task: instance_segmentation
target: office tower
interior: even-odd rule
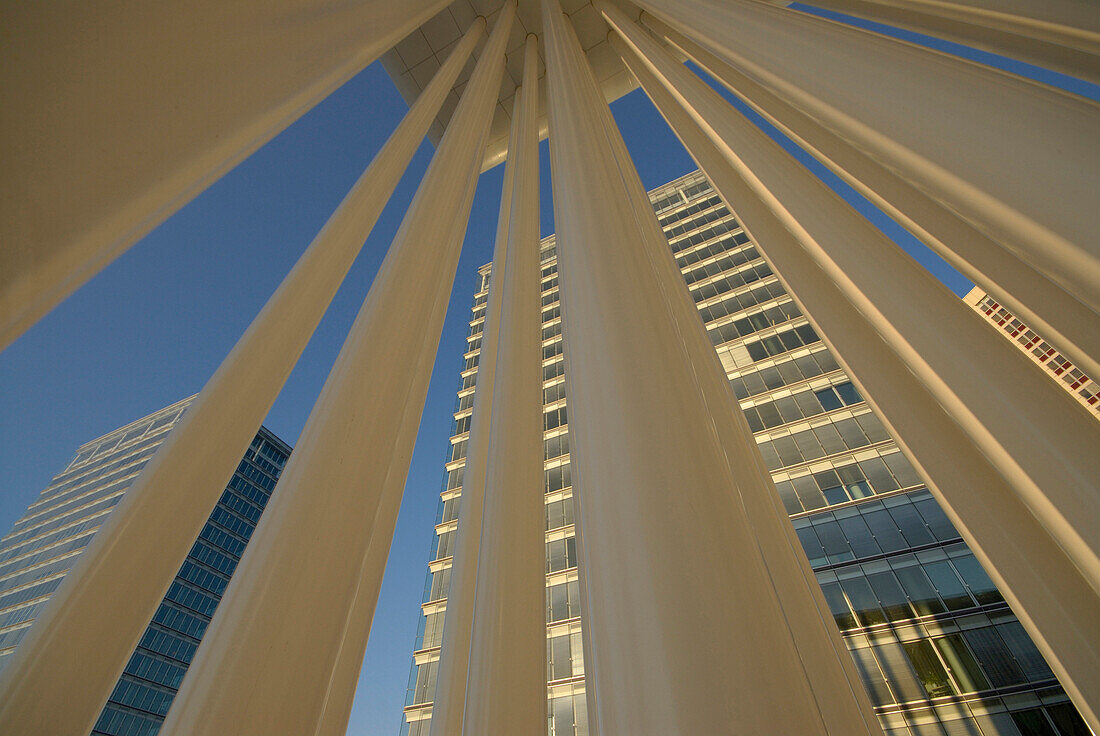
[[[291,448],[265,428],[259,430],[128,662],[92,732],[103,736],[155,735],[289,455]],[[80,446],[70,464],[58,474],[0,543],[0,668],[5,664],[47,601],[160,445],[182,417],[195,397],[190,397]]]
[[[1100,417],[1100,387],[1094,378],[1088,376],[1027,325],[1009,311],[994,298],[977,286],[964,296],[964,301],[987,320],[1049,374],[1068,392],[1095,416]]]
[[[650,191],[650,199],[814,571],[888,736],[1021,736],[1089,733],[1062,688],[993,584],[905,457],[763,258],[752,240],[698,171]],[[545,454],[548,735],[587,735],[581,615],[570,474],[566,384],[553,235],[541,243]],[[401,736],[427,736],[438,662],[490,276],[490,266],[481,267],[474,299],[449,454],[426,581]]]

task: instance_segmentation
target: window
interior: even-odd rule
[[[547,622],[557,622],[580,616],[580,605],[579,584],[576,580],[547,587]]]
[[[569,438],[567,434],[562,434],[544,441],[545,453],[544,453],[546,461],[569,453]]]
[[[543,404],[551,404],[561,399],[565,398],[565,386],[564,381],[553,385],[544,389],[543,394]]]
[[[577,563],[576,552],[576,541],[574,537],[547,542],[547,572],[555,572],[575,567]]]
[[[562,406],[544,413],[544,430],[551,430],[563,425],[567,424],[567,410],[565,406]]]
[[[545,493],[552,493],[571,486],[571,472],[569,463],[545,471]]]
[[[573,524],[573,500],[571,497],[546,504],[545,510],[546,516],[546,524],[545,528],[549,530],[571,525]]]

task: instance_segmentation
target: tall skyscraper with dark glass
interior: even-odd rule
[[[698,171],[649,192],[651,202],[830,607],[888,736],[1082,736],[1089,733],[1059,683],[996,588],[891,437],[734,217]],[[583,736],[588,733],[581,639],[583,624],[574,533],[565,368],[553,236],[541,241],[542,283],[548,735]],[[439,656],[490,276],[489,265],[479,270],[449,452],[422,603],[401,736],[427,736]]]
[[[138,644],[91,733],[106,736],[150,736],[157,733],[217,605],[274,488],[291,449],[266,428],[260,429],[226,488]],[[53,593],[154,453],[169,435],[195,397],[190,397],[80,446],[73,460],[59,473],[0,542],[0,664],[2,668]]]

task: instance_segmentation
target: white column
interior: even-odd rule
[[[486,734],[539,734],[547,724],[545,530],[542,410],[542,373],[539,250],[538,60],[536,36],[527,36],[523,80],[514,105],[507,167],[512,168],[509,225],[497,247],[501,260],[494,258],[493,279],[507,309],[500,316],[495,378],[492,384],[481,384],[481,390],[495,394],[485,484],[484,509],[462,733],[471,736]]]
[[[1053,281],[1094,312],[1100,313],[1100,240],[1096,236],[1096,192],[1100,190],[1100,147],[1095,144],[1100,115],[1096,103],[964,60],[820,18],[758,2],[710,0],[637,0],[637,4],[690,38],[701,43],[778,97],[895,172]],[[1018,293],[1035,313],[1044,313],[1045,307]]]
[[[123,251],[446,5],[449,0],[368,0],[357,2],[296,0],[163,3],[123,0],[105,7],[69,0],[46,3],[14,3],[5,8],[5,34],[0,49],[0,87],[8,103],[0,109],[0,158],[5,164],[0,184],[0,344],[0,350]]]
[[[1036,269],[939,200],[913,185],[910,181],[790,105],[721,58],[644,12],[642,21],[660,35],[664,35],[754,109],[912,233],[965,276],[991,294],[1089,375],[1100,375],[1100,315]]]
[[[259,524],[191,666],[161,732],[165,734],[341,734],[345,731],[358,669],[349,663],[361,661],[420,417],[502,74],[507,23],[494,29],[438,149],[364,303]]]
[[[617,23],[629,40],[613,39],[633,72],[723,197],[729,199],[775,269],[891,429],[1005,595],[1090,724],[1095,722],[1100,650],[1094,631],[1100,616],[1100,596],[1066,549],[1067,533],[1051,528],[1032,508],[1034,499],[1021,491],[1017,460],[1039,459],[1062,442],[1069,457],[1047,456],[1047,463],[1078,463],[1076,476],[1064,478],[1085,514],[1096,513],[1095,448],[1100,441],[1094,421],[980,320],[921,267],[679,63],[626,23]],[[974,420],[1003,405],[1007,408],[989,424],[1010,442],[1030,433],[1035,446],[1013,459],[975,439]],[[1068,435],[1046,436],[1059,424],[1070,425]]]
[[[0,677],[0,733],[13,723],[40,723],[61,733],[88,732],[164,594],[362,246],[389,197],[484,30],[484,19],[477,19],[446,62],[194,402],[181,423],[143,471],[52,598]]]
[[[1013,58],[1100,84],[1100,15],[1090,3],[1079,0],[1052,0],[1040,3],[1014,0],[814,0],[816,6],[923,33]]]
[[[432,709],[431,734],[460,734],[466,693],[466,680],[482,524],[486,466],[490,450],[489,435],[494,405],[494,378],[503,290],[496,269],[496,264],[504,265],[506,236],[509,226],[511,186],[514,170],[510,162],[505,169],[494,256],[494,269],[489,288],[477,380],[460,502],[458,522],[444,624],[441,653]],[[510,25],[514,17],[515,3],[507,3],[500,20]]]
[[[810,632],[799,631],[797,611],[818,611],[821,593],[801,576],[806,560],[778,524],[776,492],[647,200],[575,37],[555,0],[543,2],[552,164],[568,388],[575,505],[584,578],[586,681],[591,719],[599,733],[717,733],[880,734],[865,693],[849,684],[854,677],[848,654],[820,620]]]

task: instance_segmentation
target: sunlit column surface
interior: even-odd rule
[[[1100,240],[1096,236],[1096,192],[1100,190],[1100,146],[1096,145],[1100,106],[1093,102],[982,65],[817,17],[757,2],[714,0],[637,0],[637,4],[709,49],[787,103],[883,164],[1052,280],[1093,312],[1100,313]],[[1027,293],[1013,294],[1039,315],[1047,309]]]
[[[190,408],[181,423],[135,483],[46,608],[0,678],[0,733],[13,723],[42,723],[40,733],[75,733],[89,730],[181,563],[283,385],[470,54],[484,32],[484,19],[477,19],[440,70]]]
[[[529,35],[526,44],[523,83],[516,95],[507,166],[512,169],[505,182],[512,185],[507,231],[497,231],[507,242],[494,259],[492,275],[495,291],[501,291],[506,308],[500,316],[494,383],[481,385],[480,390],[495,395],[485,482],[485,505],[470,650],[463,734],[540,734],[547,724],[546,663],[545,505],[543,494],[543,445],[541,321],[539,265],[538,59],[536,37]],[[443,651],[446,658],[448,642],[444,639]]]
[[[793,633],[794,584],[777,591],[771,568],[787,573],[786,563],[797,559],[789,537],[778,535],[787,548],[775,562],[767,558],[782,545],[761,546],[760,533],[776,529],[776,492],[689,296],[606,106],[556,0],[543,1],[552,165],[576,507],[585,610],[586,680],[591,719],[600,733],[719,733],[880,734],[865,694],[850,686],[848,654],[819,621],[814,642]],[[806,580],[799,580],[801,610],[821,610]],[[822,668],[833,677],[823,686]]]
[[[1038,2],[1026,0],[813,0],[812,5],[927,34],[1020,60],[1100,84],[1100,13],[1090,0],[1045,0]]]
[[[871,201],[904,226],[969,279],[978,284],[1039,331],[1087,374],[1100,376],[1100,315],[997,241],[959,215],[953,209],[915,186],[906,178],[841,138],[714,54],[648,14],[642,14],[643,23],[670,40],[738,96]]]
[[[935,279],[771,140],[638,29],[621,23],[633,46],[614,40],[641,84],[724,198],[737,204],[737,212],[776,269],[891,428],[1018,613],[1088,721],[1094,724],[1100,653],[1094,630],[1100,618],[1100,597],[1065,548],[1077,530],[1090,535],[1097,529],[1072,516],[1057,527],[1048,513],[1059,501],[1074,512],[1095,519],[1098,433],[1093,420],[980,320]],[[1027,476],[1020,463],[1047,474],[1038,479]]]
[[[0,108],[0,158],[5,164],[0,191],[0,350],[145,234],[447,4],[449,0],[366,0],[359,2],[296,0],[164,3],[124,0],[107,6],[64,0],[45,3],[7,3],[0,40],[0,84],[5,102]]]
[[[487,299],[485,326],[479,363],[478,382],[483,389],[475,392],[466,464],[464,469],[456,542],[444,621],[443,643],[433,704],[431,730],[433,734],[460,734],[466,693],[466,678],[474,604],[475,582],[478,576],[478,551],[481,538],[486,465],[490,449],[489,436],[494,404],[493,387],[503,290],[495,277],[490,283]],[[510,163],[505,170],[494,258],[504,265],[506,236],[508,229],[513,168]],[[497,23],[505,40],[515,14],[515,2],[507,2]]]
[[[344,734],[354,686],[362,658],[441,329],[503,70],[507,21],[494,29],[444,136],[303,431],[299,441],[164,724],[161,734]]]

